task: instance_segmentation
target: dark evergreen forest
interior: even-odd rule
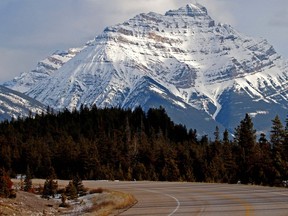
[[[197,130],[189,130],[184,126],[173,123],[163,108],[154,109],[144,112],[141,107],[131,110],[125,110],[118,108],[111,108],[99,109],[95,106],[88,108],[82,106],[80,110],[71,112],[67,110],[55,113],[48,108],[47,113],[28,118],[2,122],[0,126],[0,166],[6,170],[12,177],[19,173],[25,174],[29,169],[29,174],[36,178],[47,178],[48,170],[54,169],[58,179],[71,179],[78,175],[81,179],[140,180],[167,181],[186,181],[232,183],[239,182],[266,185],[280,185],[282,181],[288,179],[288,127],[283,126],[278,115],[271,122],[271,133],[267,134],[261,134],[258,141],[252,120],[248,114],[243,119],[235,130],[234,137],[231,141],[228,131],[221,132],[216,127],[214,137],[197,137]]]

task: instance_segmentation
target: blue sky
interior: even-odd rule
[[[0,0],[0,65],[0,82],[9,80],[23,72],[29,71],[35,68],[38,61],[50,55],[57,50],[64,50],[68,48],[81,46],[101,32],[107,26],[123,22],[139,13],[153,11],[163,14],[170,9],[176,9],[188,3],[195,3],[195,0],[87,0]],[[197,2],[205,6],[208,10],[209,15],[218,22],[229,23],[239,31],[250,36],[266,38],[284,58],[288,59],[288,0],[197,0]]]

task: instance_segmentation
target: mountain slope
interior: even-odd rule
[[[6,120],[10,120],[11,118],[26,117],[30,115],[39,114],[40,114],[46,110],[45,106],[37,101],[23,94],[9,89],[5,87],[0,85],[0,121]]]
[[[287,108],[288,93],[287,88],[288,63],[283,60],[266,40],[244,36],[228,25],[215,22],[208,14],[206,8],[198,4],[190,4],[176,10],[170,10],[164,15],[153,13],[141,14],[121,24],[106,28],[103,33],[90,42],[71,58],[49,75],[28,86],[31,72],[8,86],[14,89],[19,90],[40,101],[55,108],[78,108],[83,104],[90,105],[95,104],[100,107],[112,106],[127,107],[134,107],[138,105],[145,107],[163,105],[173,115],[172,119],[178,123],[185,123],[188,127],[199,128],[199,115],[211,122],[210,127],[220,124],[232,131],[246,113],[250,113],[256,118],[263,119],[257,130],[267,130],[271,123],[266,118],[277,113],[283,114]],[[187,117],[193,116],[198,118],[198,122],[190,121]],[[27,77],[28,82],[22,82]]]
[[[36,68],[33,70],[29,72],[22,73],[19,77],[17,77],[10,81],[4,83],[3,85],[8,88],[10,88],[23,93],[27,91],[31,88],[37,83],[50,77],[56,71],[60,68],[82,50],[85,46],[81,48],[72,48],[67,51],[57,51],[50,56],[43,60],[38,63]]]

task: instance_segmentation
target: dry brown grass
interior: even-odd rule
[[[126,210],[134,205],[137,201],[133,195],[120,192],[116,191],[106,191],[104,199],[102,196],[101,200],[97,199],[93,199],[93,207],[89,209],[86,215],[94,215],[96,214],[100,216],[107,216],[113,214],[117,214]]]
[[[114,193],[116,197],[119,196],[122,198],[122,201],[121,201],[117,203],[116,204],[115,208],[118,209],[125,209],[129,207],[130,207],[136,203],[136,200],[134,196],[130,194],[126,194],[119,192],[113,192],[113,195]]]
[[[95,188],[97,189],[93,189],[89,190],[89,194],[99,193],[103,193],[104,191],[104,189],[100,188]]]
[[[93,207],[88,210],[87,211],[87,212],[92,213],[97,213],[97,215],[104,215],[104,212],[108,209],[113,208],[114,205],[115,207],[115,203],[112,201],[104,201],[99,204],[94,204]],[[102,214],[98,214],[101,212],[102,212]]]

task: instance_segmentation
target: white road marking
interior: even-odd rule
[[[170,216],[174,214],[176,212],[177,212],[180,207],[180,202],[177,198],[173,196],[168,194],[163,194],[172,198],[177,202],[177,206],[174,211],[169,214],[168,216]]]
[[[177,212],[180,207],[181,204],[179,200],[175,197],[169,194],[163,193],[157,191],[149,190],[148,190],[147,189],[143,191],[148,191],[148,192],[162,194],[171,198],[175,200],[177,204],[177,207],[169,214],[168,215],[168,216],[172,216],[173,214]]]

